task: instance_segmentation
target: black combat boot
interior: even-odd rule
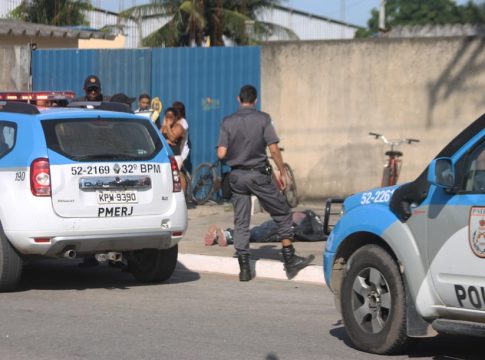
[[[250,281],[252,278],[250,264],[250,254],[242,254],[238,255],[238,260],[240,268],[239,279],[241,281]]]
[[[287,275],[288,279],[291,279],[296,276],[298,272],[307,266],[316,258],[312,254],[308,257],[303,257],[295,255],[295,250],[292,244],[290,246],[282,248],[282,253],[284,261],[284,265]]]

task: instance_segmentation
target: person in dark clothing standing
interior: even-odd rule
[[[101,83],[99,79],[96,75],[90,75],[84,80],[83,90],[85,91],[85,95],[77,98],[73,100],[73,102],[88,101],[96,102],[101,101],[109,101],[109,97],[103,95],[101,91]]]
[[[271,119],[269,115],[256,109],[257,89],[251,85],[245,85],[240,90],[238,100],[241,108],[233,114],[225,118],[221,124],[217,152],[218,159],[224,160],[232,169],[229,180],[232,192],[232,200],[234,207],[234,245],[237,253],[240,270],[239,281],[249,281],[252,277],[250,266],[250,239],[251,195],[255,195],[259,200],[262,206],[271,216],[278,226],[277,235],[282,244],[282,253],[286,272],[289,279],[293,278],[302,269],[311,263],[315,256],[305,257],[296,256],[292,242],[294,235],[292,224],[292,214],[283,194],[278,189],[272,176],[266,153],[267,146],[279,170],[279,180],[284,190],[286,185],[285,178],[285,170],[281,153],[278,146],[279,140]]]

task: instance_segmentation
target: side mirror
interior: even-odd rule
[[[453,164],[451,158],[437,158],[432,161],[429,166],[428,170],[428,174],[427,178],[430,183],[443,188],[449,189],[454,187],[455,183],[455,174]]]

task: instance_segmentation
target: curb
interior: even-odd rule
[[[190,271],[216,273],[231,275],[239,275],[239,268],[237,259],[228,257],[191,254],[186,254],[178,253],[178,262]],[[281,280],[288,280],[281,262],[268,260],[251,260],[251,265],[252,271],[257,275],[254,277],[267,278]],[[310,265],[299,272],[291,281],[319,284],[325,286],[325,281],[322,266]]]

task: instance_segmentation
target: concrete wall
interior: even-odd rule
[[[79,39],[79,43],[78,45],[79,49],[121,49],[125,47],[125,43],[126,37],[123,35],[117,35],[114,40],[96,39],[95,38],[83,40],[84,39]]]
[[[386,146],[367,135],[370,131],[382,133],[393,138],[408,137],[421,139],[421,143],[401,146],[404,156],[400,182],[412,180],[417,177],[439,150],[461,130],[485,111],[485,65],[484,38],[433,38],[429,39],[391,39],[287,43],[266,45],[262,49],[261,91],[262,109],[272,115],[285,149],[284,158],[294,167],[301,195],[305,198],[318,198],[335,195],[345,195],[380,185]]]
[[[30,50],[28,46],[2,46],[0,48],[0,91],[28,91],[30,62]]]

